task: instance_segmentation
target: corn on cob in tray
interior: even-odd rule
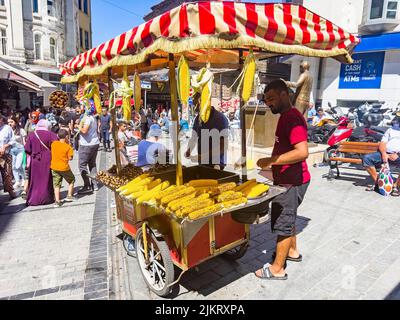
[[[145,204],[156,207],[165,214],[177,219],[186,219],[190,221],[197,220],[208,217],[215,214],[222,214],[229,210],[236,209],[243,207],[248,203],[248,199],[258,197],[266,193],[269,187],[263,184],[259,184],[254,180],[248,182],[240,186],[235,183],[229,183],[219,184],[217,180],[194,180],[182,186],[171,185],[166,181],[164,182],[147,174],[143,174],[117,190],[126,199],[134,201],[138,204]]]

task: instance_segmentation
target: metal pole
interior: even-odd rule
[[[176,182],[178,186],[183,185],[183,175],[181,154],[179,136],[179,126],[178,103],[177,87],[176,78],[176,73],[175,69],[176,67],[173,54],[169,54],[169,77],[170,85],[171,105],[171,109],[172,123],[174,124],[173,128],[176,129],[171,133],[176,136],[172,136],[175,145],[174,152],[174,157],[176,160]]]
[[[242,137],[241,141],[242,153],[242,157],[241,161],[242,165],[242,178],[243,182],[246,182],[248,178],[247,169],[247,147],[246,126],[246,111],[242,97],[240,97],[240,114]],[[239,59],[240,71],[242,71],[244,63],[243,58],[243,51],[239,49]]]
[[[119,149],[118,131],[117,127],[116,118],[116,110],[112,108],[111,113],[112,125],[113,127],[112,132],[115,148],[115,154],[117,170],[117,175],[119,175],[122,169],[122,167]],[[108,78],[109,98],[108,96],[109,104],[109,108],[111,108],[111,94],[113,91],[113,83],[111,77],[111,68],[109,68],[108,71]]]

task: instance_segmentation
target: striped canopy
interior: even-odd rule
[[[60,69],[65,83],[78,81],[82,76],[99,76],[105,73],[107,69],[112,68],[112,75],[116,77],[122,75],[122,66],[128,65],[131,71],[143,72],[165,67],[168,62],[168,53],[174,53],[177,60],[183,53],[193,68],[199,68],[207,63],[216,68],[237,68],[239,61],[239,49],[243,50],[245,55],[251,47],[259,58],[290,54],[296,54],[313,57],[332,57],[343,62],[352,62],[351,53],[360,40],[355,36],[300,5],[288,4],[268,4],[240,3],[224,1],[203,1],[194,3],[186,3],[82,54],[61,65]]]

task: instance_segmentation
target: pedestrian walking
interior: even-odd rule
[[[271,108],[272,114],[281,114],[276,132],[276,140],[271,158],[260,159],[257,164],[261,169],[268,170],[272,167],[274,184],[288,188],[287,192],[275,198],[272,203],[271,220],[272,233],[278,234],[276,252],[273,256],[273,264],[267,264],[261,269],[256,272],[256,277],[267,280],[287,280],[286,267],[286,261],[301,262],[303,257],[298,253],[296,234],[296,227],[297,211],[305,196],[311,180],[306,161],[309,155],[307,139],[307,123],[300,111],[293,107],[290,100],[288,87],[284,81],[278,80],[269,84],[265,90],[265,104]]]
[[[15,182],[13,188],[16,190],[21,187],[24,187],[25,183],[25,177],[24,158],[26,158],[24,147],[26,140],[27,136],[25,130],[20,127],[18,120],[14,117],[10,117],[8,120],[8,125],[12,128],[14,135],[15,143],[10,150],[10,154],[12,155],[13,161],[12,163],[14,180]]]
[[[38,124],[39,120],[40,113],[36,112],[33,112],[29,114],[28,119],[25,125],[24,129],[27,134],[28,135],[33,132],[34,132],[37,124]]]
[[[102,108],[102,113],[99,117],[99,130],[102,142],[103,142],[103,147],[105,152],[111,152],[110,137],[113,128],[111,116],[109,113],[107,108]]]
[[[12,129],[7,123],[7,118],[0,114],[0,171],[3,183],[4,192],[9,193],[10,199],[14,199],[16,196],[13,186],[12,158],[12,157],[9,153],[9,151],[15,143],[14,136]]]
[[[62,128],[58,133],[59,141],[52,142],[51,149],[52,153],[51,168],[52,172],[53,182],[55,201],[55,207],[58,208],[62,206],[62,203],[60,199],[60,188],[61,190],[63,179],[68,183],[68,193],[67,198],[63,201],[68,202],[72,202],[76,201],[73,195],[74,189],[75,177],[70,168],[69,163],[73,158],[74,153],[72,148],[68,140],[68,132]]]
[[[91,193],[94,191],[98,191],[98,186],[95,181],[91,182],[88,176],[89,172],[93,176],[97,176],[97,156],[99,148],[100,143],[98,133],[98,126],[97,121],[94,116],[95,112],[96,112],[94,107],[89,108],[91,109],[86,110],[86,114],[81,121],[79,128],[79,167],[80,171],[84,184],[84,186],[77,193],[81,195]]]
[[[59,140],[56,134],[50,131],[52,125],[46,120],[40,120],[36,127],[35,132],[29,134],[25,146],[25,151],[31,158],[28,177],[29,183],[27,195],[27,206],[37,206],[46,205],[54,203],[54,192],[52,180],[52,176],[50,167],[51,163],[51,146],[53,142]]]
[[[141,129],[141,137],[142,139],[146,139],[148,131],[149,131],[148,121],[147,116],[146,110],[143,108],[141,108],[139,112],[140,117]]]

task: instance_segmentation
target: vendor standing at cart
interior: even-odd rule
[[[278,235],[276,252],[273,257],[274,263],[266,265],[255,273],[258,278],[269,280],[287,280],[288,277],[285,271],[286,267],[286,261],[301,262],[302,258],[297,249],[296,226],[297,211],[305,196],[311,180],[311,178],[306,161],[309,155],[307,139],[307,124],[302,114],[297,109],[293,107],[290,100],[288,86],[281,80],[270,83],[266,88],[264,97],[266,104],[270,107],[273,114],[280,114],[276,135],[276,140],[272,156],[271,158],[260,159],[257,164],[261,168],[265,170],[272,168],[274,180],[274,184],[287,188],[287,192],[275,198],[272,203],[271,224],[272,232]]]
[[[197,115],[194,121],[192,137],[189,142],[185,157],[190,158],[197,141],[198,147],[198,160],[200,164],[221,170],[225,169],[227,162],[227,146],[229,135],[229,122],[225,115],[212,107],[209,120],[206,123],[201,120],[199,115]],[[207,146],[207,139],[208,141],[208,149]]]

